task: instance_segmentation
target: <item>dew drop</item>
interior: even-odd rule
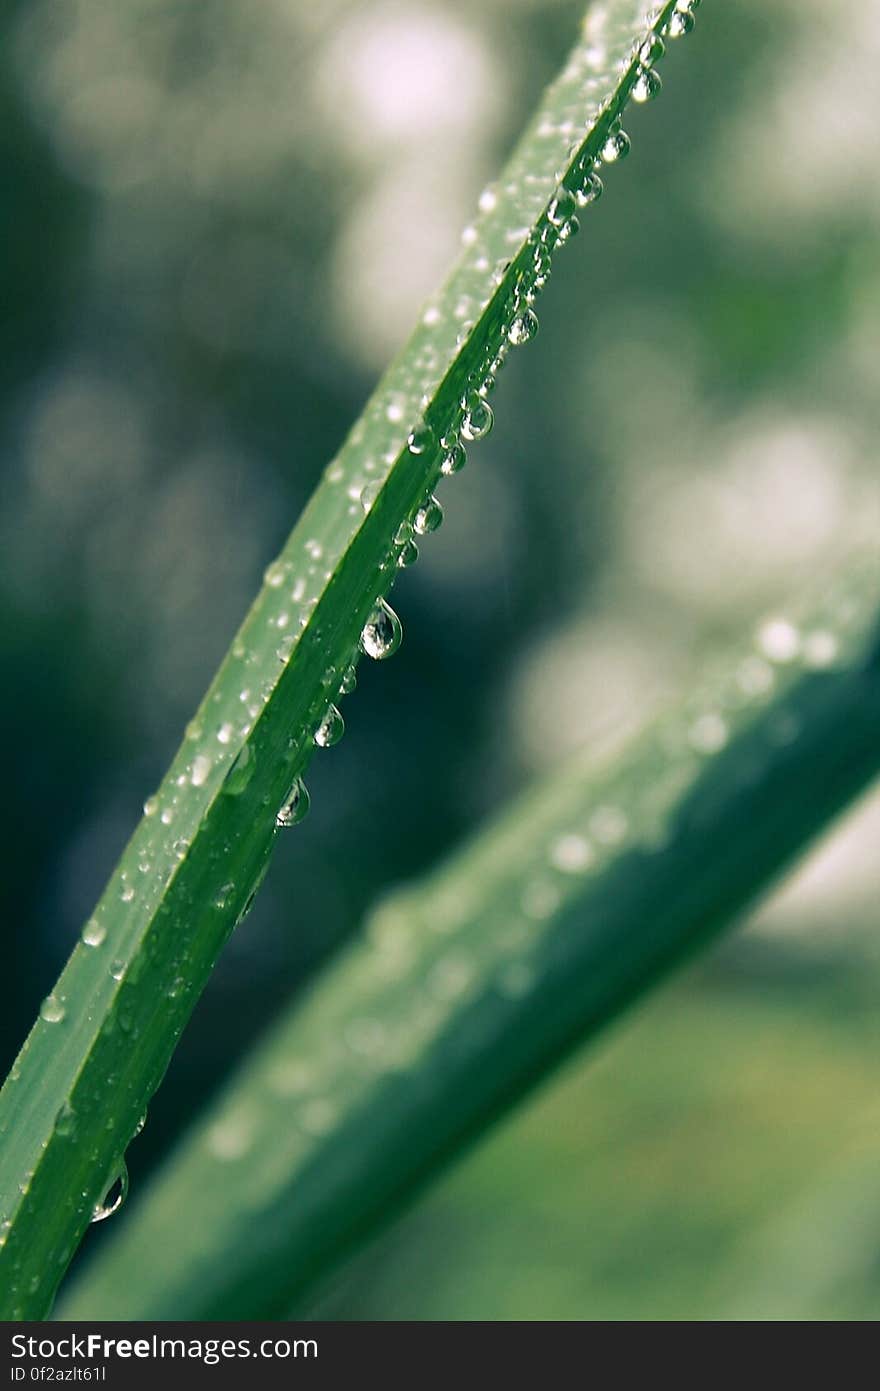
[[[274,560],[266,569],[264,573],[264,581],[270,587],[277,588],[283,584],[289,569],[289,563],[279,560]]]
[[[674,39],[689,34],[694,29],[695,19],[689,8],[677,8],[671,16],[666,27],[665,31],[669,38]]]
[[[157,812],[159,805],[159,798],[154,795],[147,798],[143,805],[143,812],[146,817],[151,817]]]
[[[301,778],[296,778],[285,800],[276,817],[276,827],[281,828],[291,827],[303,821],[308,813],[310,805],[310,797],[304,782]]]
[[[331,747],[340,741],[344,733],[344,720],[341,713],[335,705],[331,703],[325,713],[313,736],[315,744],[323,748]]]
[[[406,568],[414,564],[418,560],[419,554],[418,548],[415,542],[409,541],[403,546],[398,555],[397,560],[397,564],[399,568]]]
[[[61,1022],[65,1016],[65,1008],[61,1001],[53,994],[49,994],[43,1001],[40,1008],[40,1017],[46,1022],[52,1024]]]
[[[604,162],[609,164],[617,162],[625,158],[630,153],[631,143],[629,137],[623,130],[609,132],[601,151],[601,156]]]
[[[237,796],[241,794],[249,784],[255,771],[256,763],[256,756],[251,745],[245,743],[240,750],[228,771],[223,783],[222,790],[226,795]]]
[[[76,1129],[76,1116],[75,1111],[69,1101],[65,1100],[56,1114],[54,1128],[56,1134],[66,1137],[74,1136]]]
[[[383,485],[382,481],[378,479],[372,479],[362,488],[359,496],[361,505],[365,512],[369,512],[373,506],[378,497]]]
[[[124,885],[120,892],[120,898],[123,903],[130,903],[135,898],[135,892],[133,887],[129,885]]]
[[[443,520],[443,509],[435,497],[431,496],[416,512],[413,519],[413,529],[417,535],[422,536],[432,533],[439,528]]]
[[[593,861],[594,853],[589,841],[581,835],[571,832],[560,836],[553,845],[550,852],[550,858],[553,865],[563,873],[575,874],[584,871]]]
[[[210,758],[203,754],[196,756],[193,762],[190,775],[190,781],[192,785],[196,787],[203,786],[207,780],[212,766]]]
[[[573,192],[560,185],[549,205],[547,213],[548,220],[553,226],[560,227],[571,217],[575,210],[576,202]]]
[[[660,92],[662,85],[660,76],[649,67],[643,66],[640,70],[633,85],[631,94],[634,101],[639,104],[643,104],[653,99]]]
[[[786,619],[775,618],[767,620],[761,627],[758,634],[758,644],[764,654],[769,660],[780,663],[792,662],[800,651],[800,635],[796,627]]]
[[[224,722],[219,728],[216,737],[221,744],[228,745],[231,741],[234,731],[232,724],[228,722]]]
[[[837,640],[833,633],[825,630],[818,630],[806,635],[803,645],[803,656],[805,664],[812,669],[822,669],[833,665],[838,655],[839,648]]]
[[[575,196],[578,207],[583,208],[597,201],[603,194],[603,185],[601,179],[597,174],[591,172],[576,191]]]
[[[508,341],[515,347],[529,342],[537,334],[539,325],[537,315],[529,308],[513,320],[508,331]]]
[[[467,457],[464,446],[457,442],[453,442],[448,448],[441,463],[441,473],[445,476],[450,476],[460,472],[466,463]]]
[[[126,1163],[122,1160],[117,1171],[104,1196],[94,1207],[91,1219],[93,1223],[105,1220],[111,1216],[121,1208],[127,1196],[129,1187],[129,1178]]]
[[[721,715],[715,712],[709,712],[700,716],[691,727],[689,734],[690,743],[698,752],[708,754],[718,752],[726,745],[729,735],[727,723]]]
[[[661,58],[665,51],[665,45],[660,35],[656,33],[651,33],[641,46],[638,56],[641,64],[645,66],[651,66]]]
[[[407,443],[409,452],[417,456],[428,452],[435,446],[436,440],[433,430],[426,423],[422,423],[409,435]]]
[[[369,657],[375,660],[382,660],[391,656],[397,651],[402,640],[403,632],[402,625],[398,617],[385,600],[380,597],[361,633],[360,644],[362,651]]]
[[[357,683],[357,673],[355,665],[353,664],[347,668],[342,677],[340,685],[340,691],[341,695],[349,695],[355,690]]]
[[[105,941],[107,933],[106,927],[95,918],[90,918],[84,926],[81,933],[81,939],[84,944],[94,948],[99,946]]]
[[[488,435],[494,422],[494,415],[491,405],[477,393],[475,393],[463,403],[465,411],[461,426],[461,436],[468,441],[480,440]]]

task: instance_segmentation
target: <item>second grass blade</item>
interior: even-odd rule
[[[234,1319],[284,1316],[299,1297],[409,1193],[523,1093],[580,1039],[593,1033],[669,966],[727,923],[880,769],[880,655],[876,614],[877,575],[835,591],[802,627],[781,615],[762,625],[755,645],[603,772],[583,764],[530,796],[423,884],[393,897],[370,918],[365,939],[327,972],[306,1002],[275,1029],[167,1166],[135,1212],[61,1308],[60,1317]]]

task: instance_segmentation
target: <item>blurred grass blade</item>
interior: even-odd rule
[[[701,694],[647,731],[603,772],[578,765],[529,797],[420,886],[395,895],[370,918],[365,939],[328,970],[304,1005],[276,1027],[160,1175],[139,1206],[73,1291],[60,1315],[72,1318],[238,1318],[283,1316],[301,1295],[410,1191],[545,1074],[546,1069],[743,907],[880,769],[880,666],[876,612],[877,574],[832,592],[804,627],[780,616],[761,626],[755,647],[718,675]]]
[[[316,729],[323,743],[334,742],[342,724],[323,724],[332,703],[349,688],[360,645],[371,656],[390,655],[400,638],[395,618],[375,605],[389,591],[399,564],[415,558],[413,535],[434,529],[441,516],[430,492],[442,472],[454,472],[462,443],[487,432],[492,413],[483,395],[511,343],[526,341],[536,328],[530,305],[549,274],[552,254],[575,230],[574,209],[597,196],[596,160],[617,160],[629,146],[617,123],[631,95],[641,101],[655,84],[649,68],[664,48],[655,31],[687,29],[673,3],[647,9],[643,0],[609,0],[595,9],[558,80],[551,86],[495,190],[484,195],[480,220],[468,231],[462,256],[326,473],[240,630],[157,794],[146,802],[144,816],[0,1095],[0,1317],[38,1317],[50,1307],[54,1290],[95,1209],[110,1185],[220,950],[260,884],[276,835],[276,820],[311,757]],[[294,821],[304,808],[303,794],[282,821]]]

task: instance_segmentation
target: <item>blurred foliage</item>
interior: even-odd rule
[[[368,0],[271,0],[245,11],[233,0],[180,8],[165,0],[33,0],[4,8],[0,68],[4,213],[0,590],[4,727],[17,730],[4,809],[2,1044],[8,1064],[60,967],[270,559],[374,381],[454,252],[460,227],[570,38],[580,6],[536,0]],[[587,277],[575,243],[542,304],[542,335],[499,385],[496,431],[449,493],[446,525],[394,591],[408,637],[397,661],[363,675],[342,748],[312,767],[312,815],[278,856],[263,897],[224,957],[130,1159],[135,1186],[247,1042],[389,884],[417,873],[528,778],[588,741],[605,748],[700,666],[706,653],[878,529],[880,494],[874,457],[880,381],[876,13],[822,0],[708,2],[691,39],[704,61],[664,63],[665,90],[648,120],[632,119],[633,153],[582,227],[605,272]],[[578,1069],[480,1151],[333,1299],[334,1317],[666,1316],[746,1306],[764,1267],[743,1253],[765,1237],[776,1293],[797,1276],[828,1316],[864,1317],[875,1296],[871,1260],[823,1287],[827,1245],[806,1242],[816,1203],[830,1204],[872,1135],[870,998],[879,981],[867,934],[876,921],[876,805],[868,803],[794,888],[584,1072]],[[864,1182],[861,1230],[871,1230],[880,1206]]]

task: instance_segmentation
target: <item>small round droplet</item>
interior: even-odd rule
[[[369,512],[373,506],[381,491],[383,485],[380,479],[373,479],[364,486],[360,493],[360,500],[362,508],[365,512]]]
[[[403,634],[402,625],[398,617],[385,600],[380,598],[377,603],[362,631],[360,642],[361,649],[369,657],[375,660],[382,660],[394,654],[400,646]]]
[[[276,817],[276,826],[280,828],[292,827],[302,821],[308,813],[310,805],[310,797],[307,789],[301,778],[297,778],[293,784],[287,797]]]
[[[209,757],[201,753],[194,758],[190,775],[190,781],[193,786],[198,787],[204,785],[210,773],[212,765]]]
[[[508,340],[514,347],[527,343],[537,334],[539,325],[537,315],[529,308],[513,320],[508,331]]]
[[[146,817],[151,817],[157,812],[159,805],[159,798],[154,795],[147,798],[143,805],[143,812]]]
[[[69,1101],[64,1101],[56,1114],[54,1128],[57,1134],[68,1138],[76,1133],[76,1113]]]
[[[118,1170],[104,1196],[94,1207],[91,1219],[92,1223],[106,1220],[121,1208],[128,1194],[129,1182],[127,1167],[123,1159]]]
[[[98,947],[105,941],[107,933],[106,927],[95,918],[90,918],[84,926],[81,933],[81,940],[85,945],[93,948]]]
[[[492,408],[487,401],[478,394],[474,394],[464,403],[465,411],[461,426],[461,436],[468,441],[479,440],[487,436],[491,430],[494,422],[494,414]]]
[[[695,27],[695,18],[689,9],[677,9],[673,13],[670,18],[665,31],[669,38],[673,39],[688,35]]]
[[[61,1022],[65,1016],[65,1008],[63,1004],[54,994],[50,994],[43,1001],[40,1008],[40,1015],[43,1020],[48,1023],[53,1024]]]
[[[409,434],[407,443],[409,452],[417,456],[427,453],[434,447],[436,440],[433,430],[424,422]]]
[[[640,70],[633,85],[631,93],[633,100],[639,104],[644,104],[653,99],[661,91],[662,83],[659,74],[644,65]]]
[[[437,530],[442,523],[443,517],[442,507],[435,497],[431,496],[417,511],[413,518],[413,529],[417,535],[422,536],[429,534]]]
[[[576,204],[574,194],[565,187],[561,186],[556,190],[554,197],[549,205],[547,214],[549,222],[554,226],[558,227],[565,223],[574,213]]]
[[[275,559],[266,569],[264,573],[264,581],[270,587],[277,588],[283,584],[289,569],[289,563],[281,560]]]
[[[219,728],[217,732],[217,739],[221,744],[228,745],[231,741],[234,731],[232,724],[228,722],[224,722]]]
[[[397,559],[397,564],[399,568],[403,569],[415,564],[418,559],[419,555],[418,547],[414,541],[408,541],[402,548],[399,553]]]
[[[609,132],[601,151],[601,156],[604,162],[609,164],[617,162],[625,158],[630,153],[631,143],[627,134],[622,130]]]
[[[460,472],[466,463],[467,457],[464,446],[459,442],[453,442],[448,448],[441,463],[441,473],[446,476],[450,476]]]
[[[349,695],[355,690],[357,683],[357,673],[355,665],[353,664],[347,668],[342,677],[340,685],[340,695]]]
[[[315,744],[323,748],[331,747],[340,741],[344,733],[344,720],[336,705],[330,704],[325,713],[313,736]]]
[[[665,45],[660,35],[656,33],[651,33],[641,46],[638,56],[641,64],[645,66],[651,66],[661,58],[665,51]]]
[[[576,200],[578,207],[583,208],[597,201],[603,194],[603,185],[601,179],[597,174],[591,172],[576,191]]]

